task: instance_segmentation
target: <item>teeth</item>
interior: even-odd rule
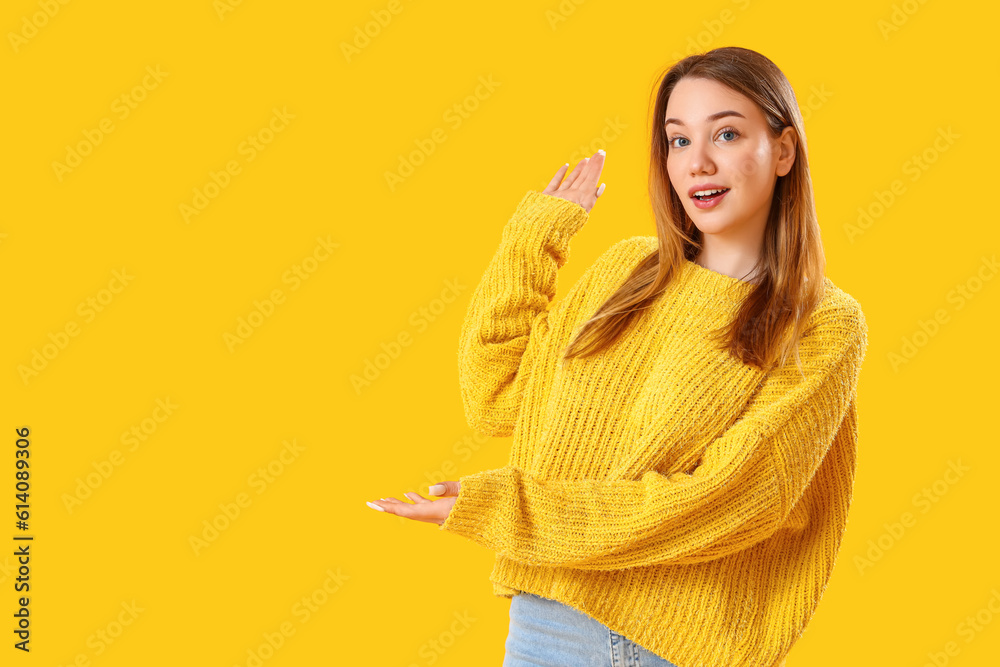
[[[720,189],[716,189],[696,191],[693,196],[705,196],[727,190],[725,187]]]

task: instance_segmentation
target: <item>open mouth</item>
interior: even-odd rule
[[[698,194],[694,195],[694,199],[705,202],[714,200],[729,191],[729,188],[723,188],[721,189],[715,189],[706,191],[702,194]]]

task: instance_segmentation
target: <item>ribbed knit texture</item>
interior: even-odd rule
[[[557,270],[568,260],[570,239],[590,217],[582,205],[529,190],[504,228],[501,243],[473,294],[462,329],[458,356],[461,393],[468,424],[480,433],[514,437],[508,466],[460,477],[461,491],[442,529],[464,536],[497,553],[491,579],[495,596],[509,597],[521,590],[569,604],[680,667],[779,667],[815,611],[832,571],[846,525],[854,481],[857,437],[856,386],[867,346],[867,326],[859,303],[826,278],[824,299],[811,315],[799,349],[802,374],[792,360],[767,375],[713,348],[706,334],[729,321],[753,285],[686,261],[667,288],[609,349],[561,367],[562,352],[586,319],[622,284],[634,266],[656,247],[656,236],[635,236],[616,243],[599,257],[561,301],[554,303]]]

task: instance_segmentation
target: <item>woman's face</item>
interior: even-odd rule
[[[676,84],[668,100],[664,127],[668,141],[667,170],[671,184],[689,216],[702,233],[750,235],[759,239],[766,224],[776,179],[788,173],[794,160],[794,128],[785,128],[779,140],[773,138],[762,112],[750,99],[714,80],[685,77]],[[699,190],[706,185],[729,190],[707,202],[700,202],[693,198],[690,190]]]

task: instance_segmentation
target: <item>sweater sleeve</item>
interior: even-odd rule
[[[591,570],[613,570],[664,563],[685,564],[713,560],[748,548],[776,533],[806,489],[834,439],[856,396],[857,381],[867,345],[867,326],[860,308],[852,299],[850,307],[834,309],[804,333],[799,346],[802,374],[793,360],[768,374],[735,423],[706,447],[697,469],[666,475],[650,470],[636,480],[573,480],[539,479],[511,466],[460,477],[460,493],[441,529],[460,534],[506,557],[533,565],[570,567]]]
[[[589,215],[582,205],[551,195],[529,190],[504,228],[500,244],[473,294],[461,329],[458,353],[459,383],[467,424],[478,432],[494,436],[510,435],[521,406],[523,391],[538,339],[546,335],[549,304],[555,298],[557,270],[568,260],[570,238],[588,221]]]

